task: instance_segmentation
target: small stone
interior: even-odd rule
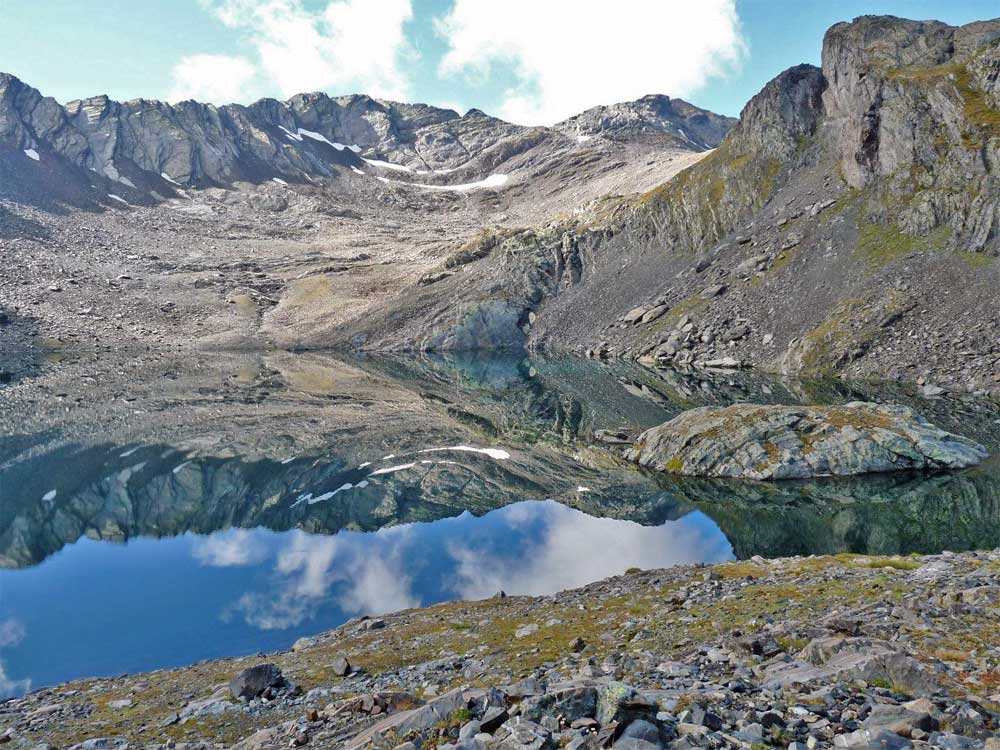
[[[539,628],[538,624],[531,623],[522,626],[515,630],[514,637],[520,639],[528,636],[536,632]]]
[[[700,299],[707,300],[720,296],[726,292],[729,287],[725,284],[717,284],[705,288],[699,295]]]

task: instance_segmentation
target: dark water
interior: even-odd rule
[[[891,554],[1000,546],[1000,465],[994,460],[977,469],[948,475],[901,475],[807,482],[760,484],[667,478],[636,471],[591,440],[594,429],[651,427],[690,407],[739,401],[813,403],[867,399],[908,403],[943,427],[977,438],[995,452],[1000,442],[1000,415],[995,404],[973,399],[921,399],[900,386],[873,383],[791,382],[734,374],[658,373],[616,364],[495,358],[342,361],[329,356],[278,353],[181,360],[78,359],[0,364],[11,375],[0,386],[0,633],[0,696],[86,675],[107,675],[185,664],[199,659],[279,649],[358,614],[377,614],[457,598],[481,598],[502,591],[537,595],[581,585],[628,569],[749,557],[850,552]]]

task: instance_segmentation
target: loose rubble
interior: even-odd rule
[[[334,631],[303,640],[287,653],[203,663],[185,669],[70,683],[0,704],[0,734],[10,748],[67,747],[88,750],[123,748],[260,750],[286,747],[481,750],[616,748],[634,750],[718,748],[814,750],[828,748],[945,748],[949,750],[997,750],[1000,719],[1000,551],[893,558],[850,555],[768,560],[631,572],[578,589],[540,598],[503,596],[351,621]],[[228,672],[233,684],[209,681]],[[303,690],[274,688],[296,682]]]

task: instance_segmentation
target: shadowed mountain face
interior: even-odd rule
[[[975,470],[944,475],[902,475],[766,484],[671,478],[638,472],[593,438],[595,430],[641,430],[694,406],[749,400],[776,403],[839,403],[860,398],[904,401],[944,428],[957,430],[998,449],[997,408],[986,401],[916,399],[899,386],[831,381],[802,382],[734,376],[649,371],[624,365],[604,366],[581,360],[529,360],[517,358],[375,359],[347,362],[320,355],[275,354],[157,363],[127,377],[116,359],[84,359],[26,369],[26,378],[59,395],[27,416],[20,396],[37,392],[20,381],[6,386],[5,437],[0,446],[0,565],[31,567],[81,537],[112,541],[260,527],[325,535],[448,518],[470,511],[476,515],[525,500],[552,499],[592,516],[622,519],[653,527],[699,510],[716,522],[739,556],[849,552],[906,552],[991,546],[1000,533],[1000,471],[994,460]],[[77,375],[97,369],[106,376],[83,388]]]

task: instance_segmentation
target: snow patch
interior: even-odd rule
[[[377,470],[371,473],[369,476],[376,476],[394,473],[412,468],[417,464],[414,462],[412,463],[408,463]]]
[[[448,447],[425,449],[418,452],[422,453],[437,452],[453,451],[479,453],[490,457],[496,460],[506,460],[510,458],[510,453],[504,449],[494,448],[479,448],[462,445]]]
[[[353,172],[359,175],[363,175],[366,173],[365,172],[354,166],[352,166],[351,169]]]
[[[57,490],[53,489],[43,495],[42,500],[46,502],[53,500],[57,494]]]
[[[160,176],[166,181],[177,186],[181,186],[180,183],[173,179],[171,176],[164,172],[162,172]]]
[[[498,188],[506,184],[509,180],[509,176],[505,174],[493,174],[486,178],[476,182],[453,185],[435,185],[420,183],[414,183],[388,179],[383,177],[378,178],[380,181],[391,184],[406,185],[423,189],[435,191],[445,191],[466,192],[479,189]]]
[[[115,194],[107,193],[108,197],[123,204],[127,206],[130,205],[124,198]]]
[[[172,471],[173,474],[177,474],[192,462],[188,460],[175,467]]]
[[[271,179],[276,183],[279,184],[286,186],[288,185],[288,183],[280,178],[275,177]]]
[[[332,142],[320,133],[299,128],[298,132],[300,136],[304,136],[314,140],[328,144],[338,151],[342,151],[348,147],[340,142]]]
[[[339,151],[347,149],[355,153],[359,153],[362,149],[356,144],[348,146],[342,143],[331,141],[320,133],[302,128],[298,128],[297,132],[293,132],[283,126],[279,126],[289,139],[298,142],[302,142],[304,137],[327,144]]]
[[[362,160],[372,166],[392,170],[406,172],[413,172],[409,167],[379,160],[365,158]]]
[[[334,497],[338,494],[353,489],[361,489],[366,487],[370,484],[367,480],[363,480],[355,484],[351,483],[346,483],[332,492],[328,492],[314,498],[311,493],[301,495],[291,507],[293,508],[304,502],[311,505],[328,500]]]
[[[29,148],[24,150],[24,154],[29,158],[35,161],[40,161],[40,157],[37,151],[34,149]]]

